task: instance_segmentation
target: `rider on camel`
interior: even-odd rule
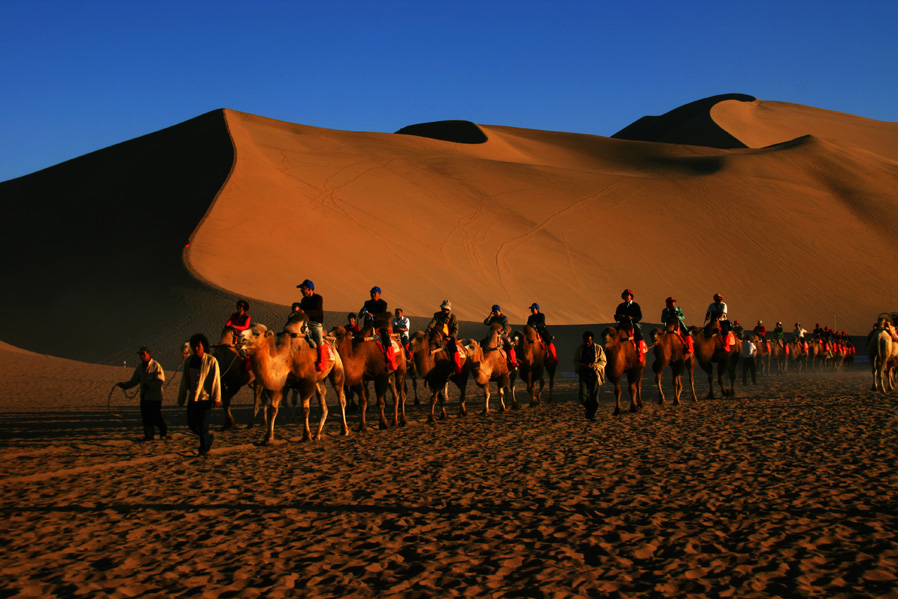
[[[388,326],[377,330],[388,367],[391,371],[395,371],[397,367],[397,360],[390,336],[390,315],[386,301],[380,298],[381,290],[378,286],[374,286],[370,291],[370,299],[365,301],[362,308],[359,313],[359,321],[362,327],[372,324],[378,319],[386,318]]]
[[[501,326],[500,337],[502,341],[503,347],[507,354],[510,367],[515,368],[519,365],[516,359],[516,353],[508,338],[507,332],[508,328],[508,318],[502,313],[499,305],[493,305],[490,312],[484,321],[485,325],[490,326],[497,323]]]
[[[694,342],[690,331],[685,324],[685,317],[680,307],[676,305],[677,300],[671,296],[666,299],[666,307],[662,310],[661,321],[665,326],[669,320],[677,318],[677,329],[685,345],[687,354],[694,353]]]
[[[715,320],[718,320],[721,338],[723,339],[723,348],[725,352],[730,350],[729,338],[728,334],[731,330],[731,324],[727,316],[727,306],[723,301],[723,296],[716,292],[713,297],[714,302],[710,304],[707,310],[704,322],[709,324]]]
[[[557,351],[553,341],[554,337],[549,332],[546,326],[545,314],[541,313],[539,304],[534,302],[530,307],[531,315],[529,316],[526,324],[530,326],[536,330],[546,345],[550,359],[557,364],[558,360],[557,355]]]
[[[648,350],[639,326],[642,316],[640,306],[633,299],[634,295],[632,290],[626,289],[622,292],[621,297],[624,301],[618,305],[613,319],[618,323],[618,328],[625,328],[632,324],[632,338],[637,350],[637,355],[640,362],[644,363],[646,354]]]
[[[246,330],[250,327],[251,318],[248,313],[249,309],[249,303],[245,300],[241,299],[236,302],[237,311],[231,315],[225,326],[227,327],[231,327],[239,332]]]
[[[445,299],[440,306],[440,311],[435,313],[425,329],[425,333],[428,335],[434,330],[441,332],[447,343],[446,349],[452,361],[454,370],[453,374],[461,374],[461,358],[457,350],[457,338],[459,330],[458,320],[451,311],[451,302]]]
[[[753,332],[761,341],[765,340],[767,331],[766,327],[761,320],[758,320],[756,325],[753,330]]]
[[[733,331],[737,338],[742,339],[744,338],[744,329],[738,320],[734,320],[733,325]]]
[[[303,295],[303,297],[299,303],[300,309],[307,315],[308,319],[307,326],[310,345],[314,345],[317,349],[318,355],[316,362],[316,370],[321,371],[326,370],[327,366],[324,353],[325,351],[323,344],[323,297],[314,292],[315,286],[311,280],[307,279],[297,286]]]
[[[785,347],[785,342],[784,330],[782,322],[778,321],[773,331],[774,337],[777,343],[781,347]]]

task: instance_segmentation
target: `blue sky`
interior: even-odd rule
[[[0,182],[178,123],[218,108],[229,108],[291,122],[334,129],[391,132],[411,123],[462,118],[484,124],[609,135],[646,114],[661,114],[680,105],[715,94],[734,92],[840,111],[879,120],[898,121],[898,2],[792,2],[547,1],[276,1],[0,0]]]

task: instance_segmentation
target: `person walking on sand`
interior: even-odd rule
[[[191,337],[189,344],[194,354],[186,362],[183,368],[177,404],[182,407],[187,402],[187,419],[189,429],[200,438],[199,456],[206,457],[214,441],[214,436],[209,433],[209,422],[212,408],[221,406],[221,389],[220,372],[218,362],[209,351],[209,341],[204,335],[197,333]]]
[[[756,386],[756,365],[755,360],[757,352],[757,348],[752,337],[747,334],[745,339],[742,343],[742,353],[743,365],[742,369],[743,381],[743,385],[747,385],[747,376],[750,371],[752,380],[752,384]]]
[[[594,342],[594,336],[592,331],[585,331],[582,336],[583,342],[576,350],[574,360],[574,366],[579,378],[579,399],[585,410],[585,417],[589,420],[594,421],[598,406],[599,386],[604,383],[605,377],[604,371],[607,360],[603,348]]]
[[[130,380],[117,383],[118,388],[127,389],[140,385],[140,408],[144,433],[142,441],[153,441],[155,429],[158,427],[161,439],[167,439],[167,426],[161,414],[162,395],[165,378],[164,372],[160,364],[151,357],[150,347],[142,346],[137,353],[142,362],[137,366]]]

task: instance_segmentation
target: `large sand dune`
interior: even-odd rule
[[[172,348],[193,331],[217,332],[238,295],[251,299],[256,320],[279,326],[285,307],[299,298],[295,285],[307,277],[315,281],[333,315],[359,308],[372,284],[381,286],[390,305],[423,319],[448,297],[461,320],[480,321],[493,303],[501,304],[514,323],[524,322],[530,302],[539,301],[553,325],[590,325],[610,321],[622,288],[633,287],[648,321],[658,320],[665,296],[676,295],[690,322],[699,323],[714,292],[723,293],[734,319],[822,323],[862,335],[879,312],[896,308],[888,274],[898,268],[892,233],[898,229],[898,124],[743,96],[724,96],[661,118],[663,127],[642,127],[643,141],[472,124],[462,127],[466,142],[487,140],[477,144],[436,138],[460,126],[410,128],[399,134],[336,131],[292,124],[229,110],[216,111],[187,122],[0,185],[0,196],[14,226],[7,229],[9,262],[1,339],[38,352],[103,363],[118,363],[144,342]],[[737,147],[707,147],[708,133],[715,126]],[[675,129],[681,144],[664,143],[665,131]]]

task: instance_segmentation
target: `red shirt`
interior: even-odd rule
[[[231,316],[225,326],[229,326],[241,331],[245,330],[249,328],[251,319],[249,315],[245,313],[241,316],[240,314],[235,312]]]

